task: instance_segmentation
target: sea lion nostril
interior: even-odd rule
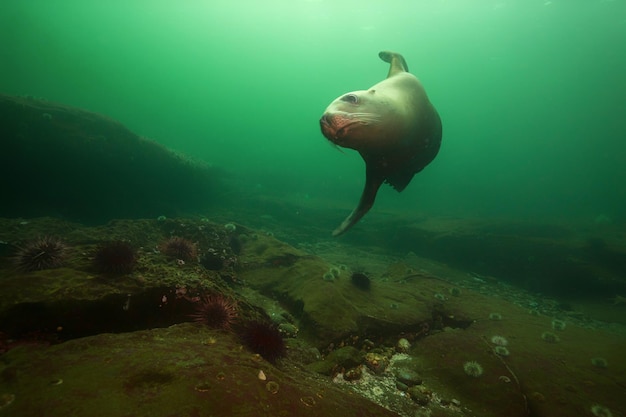
[[[320,120],[321,125],[322,124],[329,125],[331,124],[331,119],[330,115],[326,114],[323,114]]]

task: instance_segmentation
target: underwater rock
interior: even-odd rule
[[[183,157],[148,139],[136,135],[120,123],[99,114],[46,101],[0,94],[0,187],[3,191],[3,203],[0,207],[0,217],[30,217],[56,214],[75,221],[101,222],[116,218],[129,217],[133,218],[154,217],[165,214],[169,217],[193,209],[206,209],[215,199],[219,175],[218,170]]]
[[[407,391],[412,400],[414,401],[418,404],[422,406],[426,406],[430,401],[430,397],[419,387],[417,386],[412,386]]]
[[[331,266],[323,259],[308,254],[272,237],[259,235],[257,239],[246,241],[244,250],[239,259],[242,264],[257,267],[240,270],[240,277],[250,287],[269,297],[279,296],[279,301],[290,309],[290,313],[308,325],[300,325],[299,336],[314,343],[320,349],[355,334],[361,335],[367,332],[387,334],[396,333],[408,328],[422,328],[424,323],[432,320],[434,302],[424,296],[432,286],[443,288],[442,281],[427,279],[411,282],[416,285],[409,292],[406,285],[398,285],[393,274],[384,282],[376,281],[376,290],[365,291],[355,286],[350,279],[335,279],[328,281],[323,279],[324,274],[329,273]],[[467,316],[461,311],[442,312],[458,320]]]
[[[0,352],[3,338],[19,341],[24,337],[41,341],[61,341],[106,332],[122,332],[170,325],[191,320],[202,297],[211,293],[223,294],[230,299],[233,295],[226,282],[226,277],[236,276],[234,269],[236,258],[229,245],[226,233],[221,224],[185,219],[116,220],[102,226],[91,227],[50,218],[34,218],[27,221],[0,218],[0,239],[14,249],[0,259]],[[62,264],[56,269],[28,270],[14,266],[14,257],[21,244],[45,235],[60,236],[69,248]],[[220,272],[207,270],[191,263],[181,264],[172,261],[159,252],[159,246],[166,236],[184,236],[204,248],[210,248],[222,254],[225,260]],[[36,257],[42,258],[41,246]]]
[[[380,221],[370,217],[367,226],[369,232],[357,236],[346,234],[345,239],[356,245],[388,248],[401,253],[414,252],[418,256],[444,263],[461,270],[471,271],[477,279],[506,281],[526,289],[562,297],[588,296],[592,294],[603,297],[609,297],[626,292],[626,279],[623,273],[626,268],[626,241],[623,228],[615,227],[606,228],[596,227],[592,229],[585,223],[526,221],[515,219],[429,217],[409,224],[392,224],[387,216]]]
[[[400,368],[393,371],[393,372],[397,380],[410,387],[411,386],[418,385],[422,384],[422,379],[420,375],[415,370],[409,369]]]
[[[343,368],[348,369],[356,367],[362,363],[364,356],[363,352],[351,346],[346,346],[335,350],[330,353],[321,361],[315,362],[307,365],[307,369],[321,374],[330,376],[334,370]]]
[[[67,416],[120,415],[120,410],[141,410],[141,414],[153,416],[175,416],[293,415],[293,409],[309,416],[392,417],[397,415],[364,398],[342,391],[329,380],[314,378],[297,367],[277,368],[266,362],[259,363],[248,351],[239,349],[240,342],[234,334],[186,323],[167,328],[119,334],[104,334],[70,341],[55,346],[34,346],[9,351],[2,359],[14,368],[17,380],[11,383],[0,378],[0,393],[10,392],[15,399],[3,409],[3,415],[60,417]],[[210,339],[215,340],[214,344],[205,347],[201,341]],[[258,378],[260,366],[266,379]]]

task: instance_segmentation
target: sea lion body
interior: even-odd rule
[[[378,189],[383,182],[387,182],[398,191],[402,191],[409,183],[415,174],[420,171],[434,159],[440,148],[442,133],[441,120],[419,80],[409,72],[404,58],[399,54],[391,52],[380,52],[379,57],[391,65],[387,78],[368,89],[347,93],[334,100],[328,107],[320,120],[321,132],[336,145],[356,150],[360,153],[366,164],[366,183],[358,206],[332,234],[336,236],[345,232],[362,218],[373,205]]]

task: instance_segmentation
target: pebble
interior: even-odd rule
[[[428,404],[430,400],[429,396],[422,392],[419,387],[415,386],[408,388],[408,393],[413,401],[420,405],[424,406]]]
[[[413,386],[422,384],[422,379],[420,375],[415,371],[408,369],[399,369],[394,372],[397,380],[402,383],[410,387]]]

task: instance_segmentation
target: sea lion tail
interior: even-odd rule
[[[389,72],[387,78],[400,72],[409,72],[408,66],[404,58],[401,54],[395,52],[387,51],[379,51],[379,57],[385,62],[390,63],[390,67]]]

